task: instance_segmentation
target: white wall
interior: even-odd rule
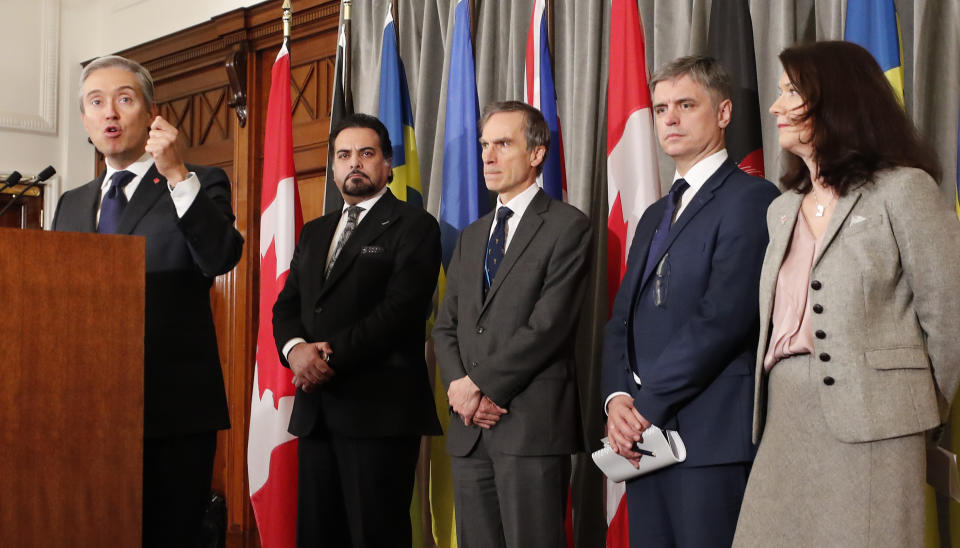
[[[0,125],[0,175],[17,169],[25,176],[33,175],[50,164],[59,172],[50,189],[45,215],[49,226],[58,193],[90,181],[93,175],[93,151],[79,117],[77,94],[82,62],[98,56],[122,50],[204,22],[217,15],[239,8],[259,4],[262,0],[0,0],[0,19],[4,24],[4,36],[0,44]],[[50,98],[54,102],[44,110],[44,98]],[[270,0],[276,4],[279,18],[281,0]],[[44,59],[44,51],[51,53]]]

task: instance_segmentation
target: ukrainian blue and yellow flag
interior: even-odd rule
[[[399,199],[420,207],[424,205],[410,97],[404,67],[398,52],[397,33],[390,4],[388,4],[382,37],[378,116],[388,130],[393,153],[392,166],[393,179],[388,185],[392,193]],[[424,547],[423,510],[425,502],[421,498],[421,489],[415,488],[411,502],[412,547]]]
[[[393,150],[393,181],[388,185],[393,194],[399,199],[423,207],[423,198],[410,97],[404,68],[398,52],[396,28],[389,5],[384,24],[381,53],[381,62],[378,117],[388,129]]]
[[[898,18],[893,0],[848,0],[847,6],[844,39],[856,43],[869,51],[874,57],[890,82],[902,105],[904,100],[904,74],[902,49]]]
[[[471,20],[470,1],[457,0],[447,81],[441,197],[439,216],[442,244],[443,261],[438,281],[438,302],[442,301],[445,291],[445,275],[461,230],[491,210],[491,200],[483,180],[478,128],[479,110],[471,32]],[[431,451],[431,474],[430,499],[434,539],[438,548],[456,548],[456,520],[448,455],[445,449],[445,436],[430,437]],[[446,391],[440,376],[436,374],[434,388],[437,410],[444,432],[448,430],[450,415],[448,409]]]
[[[470,27],[471,23],[470,2],[459,0],[456,8],[448,75],[448,84],[445,116],[444,153],[440,210],[439,218],[443,245],[443,268],[447,269],[460,231],[478,218],[491,210],[491,200],[481,175],[482,167],[477,122],[479,118],[479,109],[476,83],[474,58]]]

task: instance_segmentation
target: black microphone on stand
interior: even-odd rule
[[[7,188],[18,184],[22,177],[20,173],[15,170],[7,176],[3,186],[0,186],[0,192]]]
[[[17,202],[27,191],[53,176],[57,172],[52,166],[48,166],[40,172],[35,178],[0,211],[0,217]]]

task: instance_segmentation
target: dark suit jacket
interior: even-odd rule
[[[584,292],[590,256],[591,227],[588,220],[577,208],[552,200],[541,189],[525,211],[485,300],[483,296],[484,257],[494,213],[486,215],[463,230],[449,266],[445,296],[433,334],[437,359],[445,386],[468,374],[482,392],[507,411],[486,437],[494,450],[515,455],[560,455],[574,452],[582,447],[573,351],[575,336],[574,332]],[[476,426],[466,427],[452,409],[446,448],[451,455],[464,456],[471,450],[482,430]]]
[[[183,218],[178,217],[164,177],[152,166],[138,186],[121,218],[118,233],[145,237],[146,254],[145,361],[145,437],[154,437],[187,434],[229,428],[229,420],[209,293],[214,277],[230,271],[238,262],[242,252],[243,238],[233,226],[230,184],[225,172],[218,168],[188,165],[189,170],[196,173],[201,183],[201,190]],[[95,232],[102,176],[60,196],[52,228],[59,231]]]
[[[300,337],[311,342],[328,341],[334,351],[329,363],[336,373],[333,379],[311,394],[297,390],[289,431],[298,436],[327,432],[350,437],[390,437],[441,433],[424,359],[425,325],[431,306],[441,258],[439,225],[426,211],[397,200],[389,190],[362,219],[338,257],[328,279],[322,279],[327,257],[341,212],[328,214],[304,225],[291,264],[288,278],[273,308],[274,335],[284,365],[290,367],[282,355],[282,347],[292,338]]]
[[[779,193],[772,183],[744,174],[731,161],[726,161],[706,182],[672,226],[660,274],[661,305],[656,305],[657,272],[641,281],[651,240],[665,208],[667,197],[652,204],[640,218],[630,250],[627,270],[615,300],[610,320],[605,330],[603,366],[603,400],[614,392],[623,391],[633,395],[635,408],[654,425],[678,430],[687,449],[686,467],[749,461],[754,453],[750,438],[751,430],[754,362],[758,332],[758,281],[767,238],[764,215],[769,204]],[[633,368],[637,368],[643,384],[639,390],[633,379]]]

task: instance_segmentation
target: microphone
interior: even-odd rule
[[[0,217],[17,202],[27,191],[53,176],[57,172],[52,166],[48,166],[40,172],[33,180],[2,209],[0,209]]]
[[[20,173],[16,170],[8,175],[4,183],[0,188],[0,192],[7,188],[18,184],[22,177]]]
[[[49,165],[39,173],[31,184],[37,184],[41,182],[45,181],[54,175],[56,171],[53,167]]]

